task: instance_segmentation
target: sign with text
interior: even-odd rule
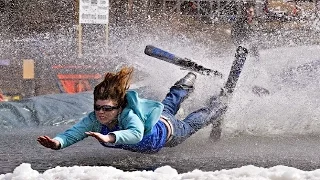
[[[98,24],[108,24],[109,14],[109,0],[79,0],[79,23]]]

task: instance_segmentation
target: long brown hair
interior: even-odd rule
[[[123,67],[119,72],[115,73],[110,72],[106,73],[104,80],[95,87],[93,92],[94,96],[94,99],[95,103],[98,99],[102,100],[106,100],[109,99],[116,100],[120,106],[124,105],[126,91],[129,89],[133,71],[133,67]]]

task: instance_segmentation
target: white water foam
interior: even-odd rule
[[[308,66],[302,71],[300,66],[308,63],[316,65],[320,60],[320,46],[305,46],[301,47],[286,47],[261,51],[260,62],[255,62],[249,58],[240,80],[224,122],[225,134],[240,133],[246,133],[260,136],[267,135],[292,135],[297,134],[302,135],[309,134],[320,134],[320,126],[319,122],[320,116],[319,110],[320,106],[319,96],[320,94],[318,90],[320,70],[316,67]],[[257,96],[251,92],[252,85],[258,85],[268,89],[271,94],[263,96]],[[292,72],[290,76],[285,75],[288,71]]]

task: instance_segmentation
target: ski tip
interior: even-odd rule
[[[147,45],[145,48],[144,53],[147,55],[151,56],[152,55],[152,51],[155,47],[151,45]]]

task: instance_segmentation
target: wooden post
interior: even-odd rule
[[[132,17],[133,9],[133,0],[128,0],[128,17],[131,18]]]
[[[106,50],[106,54],[110,53],[109,52],[109,43],[108,45],[109,37],[109,25],[110,13],[110,9],[109,11],[110,7],[110,0],[107,0],[108,4],[108,10],[107,8],[108,13],[106,14],[108,14],[107,19],[108,21],[105,25],[105,40]]]
[[[166,0],[162,0],[162,4],[161,9],[162,7],[161,11],[164,15],[166,12]]]
[[[78,53],[78,58],[81,58],[83,54],[82,51],[82,26],[79,20],[79,12],[80,0],[74,0],[76,1],[75,4],[75,18],[77,25],[77,41],[78,47],[77,45],[78,49],[77,47]]]
[[[320,9],[320,1],[318,0],[314,0],[315,2],[315,13],[319,18],[320,16],[320,11],[319,13]]]
[[[77,27],[78,33],[78,58],[81,58],[83,56],[82,47],[82,26],[80,22]]]
[[[109,25],[107,24],[105,24],[105,38],[106,50],[106,54],[108,54],[109,50],[108,42],[109,38]]]

